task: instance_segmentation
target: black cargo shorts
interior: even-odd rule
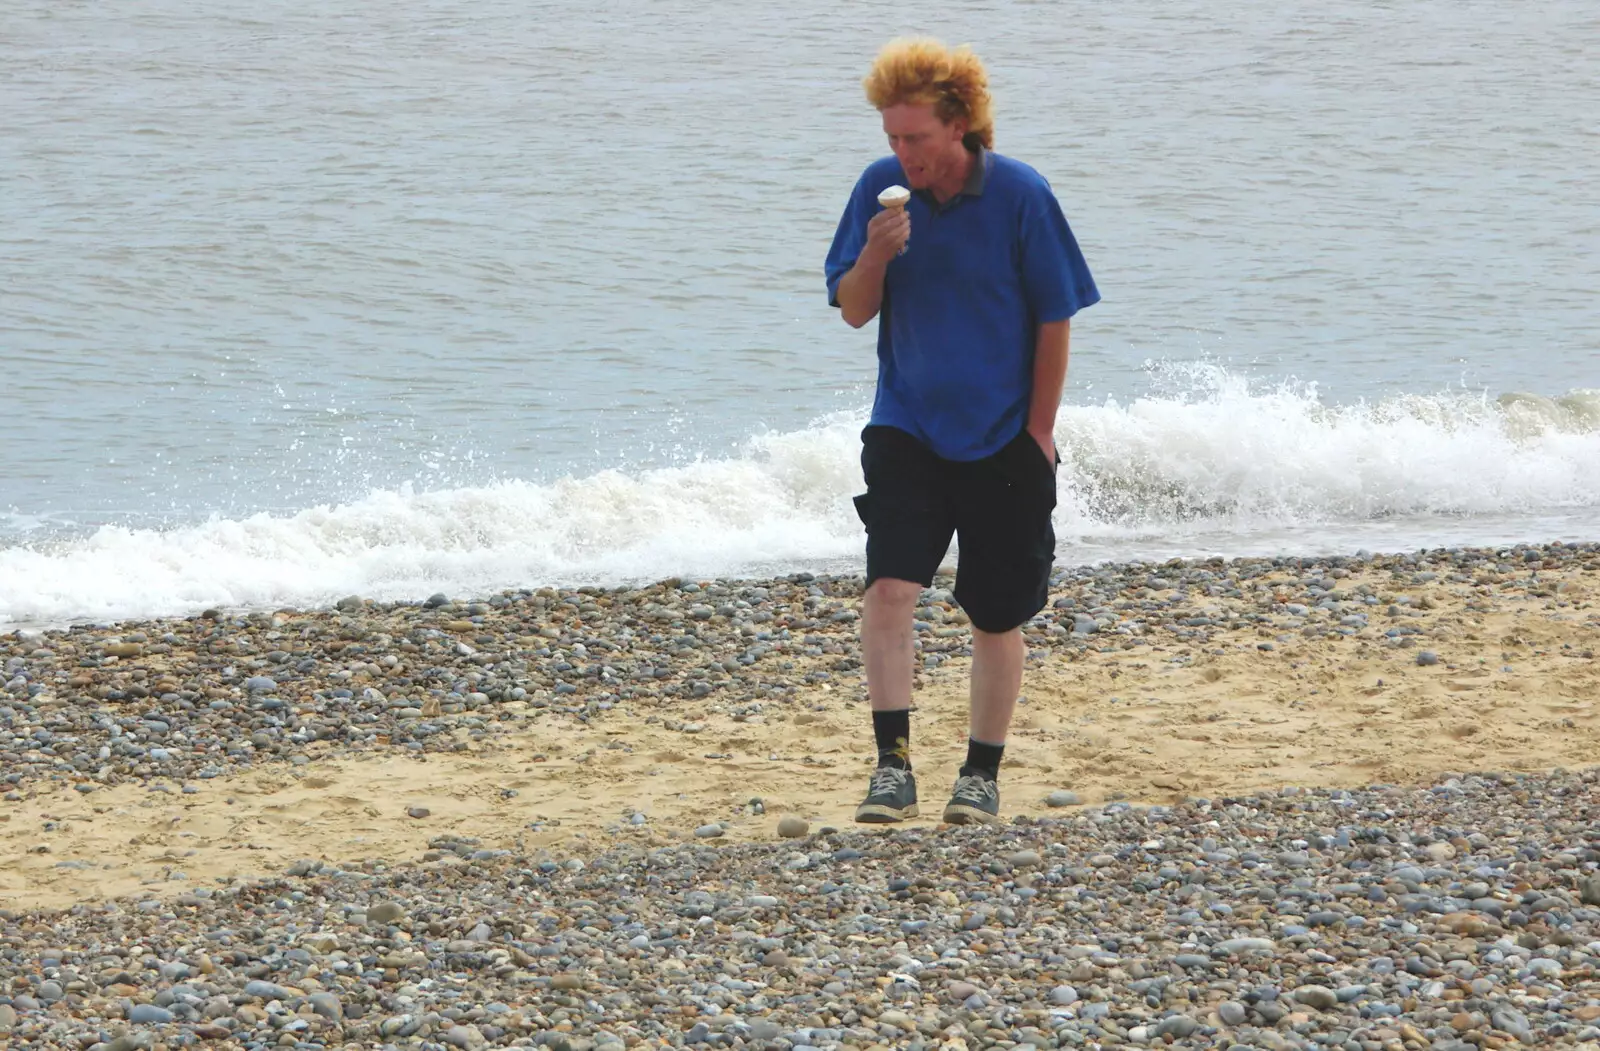
[[[977,629],[993,633],[1007,632],[1030,619],[1046,605],[1056,542],[1051,517],[1056,504],[1056,468],[1026,429],[994,455],[971,462],[944,460],[906,432],[888,426],[868,426],[862,433],[862,465],[867,491],[853,499],[866,531],[867,586],[880,578],[902,579],[929,587],[955,536],[960,542],[955,597]]]

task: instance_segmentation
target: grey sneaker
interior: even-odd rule
[[[978,775],[965,775],[958,778],[954,792],[944,811],[944,821],[951,824],[971,824],[975,823],[994,824],[999,822],[999,797],[997,784],[994,780]]]
[[[919,814],[915,778],[911,771],[893,766],[879,766],[871,776],[868,795],[857,808],[855,820],[862,823],[892,823],[915,817]]]

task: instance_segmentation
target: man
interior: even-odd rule
[[[830,302],[854,328],[878,318],[878,382],[871,419],[862,436],[866,492],[855,500],[867,533],[867,583],[860,626],[879,762],[855,818],[862,822],[896,822],[919,814],[910,743],[914,608],[956,535],[960,552],[955,595],[972,623],[969,746],[943,820],[954,823],[999,821],[998,771],[1021,680],[1025,649],[1019,627],[1044,608],[1053,558],[1056,455],[1052,434],[1067,368],[1069,318],[1101,297],[1047,180],[1025,164],[992,152],[993,128],[985,68],[970,51],[918,39],[889,44],[864,80],[868,100],[879,110],[892,155],[870,165],[855,185],[825,265]],[[896,183],[910,187],[913,198],[902,208],[881,208],[878,193]]]

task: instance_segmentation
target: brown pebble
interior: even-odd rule
[[[951,997],[957,1001],[964,1001],[979,991],[977,987],[971,983],[963,981],[957,981],[951,983],[948,989]]]
[[[560,990],[577,990],[583,988],[583,981],[580,976],[571,974],[557,974],[551,980],[551,987]]]

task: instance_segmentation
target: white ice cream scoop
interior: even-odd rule
[[[907,188],[897,185],[893,185],[883,190],[878,196],[879,204],[887,208],[901,208],[909,201],[911,194]]]
[[[909,189],[899,185],[893,185],[880,192],[877,199],[882,207],[889,209],[898,210],[904,208],[909,201],[911,196]],[[909,245],[909,240],[906,245],[902,246],[898,254],[904,254]]]

